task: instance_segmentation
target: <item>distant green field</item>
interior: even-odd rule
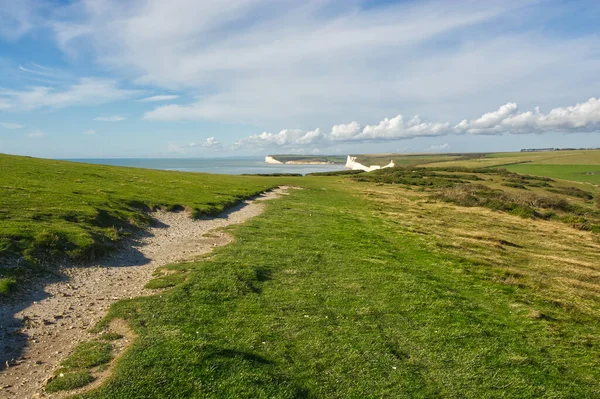
[[[514,160],[528,161],[533,163],[548,164],[575,164],[596,165],[600,165],[600,150],[568,150],[564,151],[530,152],[497,153],[485,154],[484,158],[488,158],[501,160],[508,158]]]
[[[549,164],[535,164],[527,163],[525,164],[520,164],[504,166],[504,168],[510,171],[518,173],[549,177],[552,178],[577,181],[596,184],[600,184],[600,165],[579,165]]]
[[[357,156],[357,161],[367,166],[374,165],[379,165],[383,166],[393,160],[397,166],[407,166],[422,165],[435,162],[445,162],[471,158],[471,156],[478,156],[481,154],[361,154]]]
[[[283,154],[281,155],[272,155],[273,158],[281,162],[295,161],[312,162],[327,162],[339,164],[343,164],[347,161],[345,156],[331,155],[313,156],[315,155],[291,155]]]
[[[462,167],[471,168],[494,167],[502,167],[514,172],[543,176],[560,179],[591,183],[600,185],[600,150],[569,150],[566,151],[526,152],[504,153],[489,153],[467,158],[429,163],[424,163],[423,166],[432,167]]]

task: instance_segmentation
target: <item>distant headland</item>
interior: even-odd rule
[[[348,155],[345,159],[341,156],[323,156],[317,157],[302,155],[267,155],[265,158],[265,163],[270,164],[305,165],[342,164],[347,168],[353,170],[361,170],[368,172],[384,168],[394,167],[395,165],[394,161],[392,160],[384,166],[376,165],[367,166],[357,162],[357,157]]]

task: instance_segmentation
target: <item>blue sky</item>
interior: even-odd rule
[[[518,150],[527,147],[600,147],[600,1],[519,0],[489,1],[336,1],[234,0],[215,2],[192,0],[93,0],[71,1],[45,0],[0,0],[0,152],[58,158],[121,157],[210,157],[280,153],[453,152]]]

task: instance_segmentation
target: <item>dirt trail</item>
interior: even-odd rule
[[[245,202],[213,218],[193,220],[184,212],[178,213],[158,212],[151,215],[157,220],[156,225],[130,241],[129,245],[109,258],[90,266],[74,266],[62,269],[63,276],[50,278],[17,300],[0,304],[0,353],[3,364],[0,373],[0,398],[27,398],[52,397],[42,391],[44,383],[76,344],[94,337],[88,330],[105,315],[109,306],[117,300],[151,294],[152,290],[144,289],[144,285],[152,278],[152,273],[157,267],[178,261],[186,260],[211,251],[213,247],[225,245],[231,241],[231,237],[221,231],[203,236],[208,232],[228,225],[241,223],[261,213],[265,206],[256,200],[272,199],[286,193],[288,187],[282,187]]]

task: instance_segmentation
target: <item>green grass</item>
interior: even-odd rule
[[[237,239],[202,261],[171,265],[159,269],[149,286],[166,289],[155,295],[116,302],[95,331],[106,328],[113,319],[124,319],[137,336],[117,361],[109,378],[98,388],[78,396],[84,398],[310,398],[423,397],[475,398],[600,397],[600,297],[600,242],[593,230],[599,210],[588,194],[597,195],[597,188],[540,177],[519,175],[498,169],[419,168],[414,166],[364,174],[309,177],[256,178],[150,171],[1,156],[0,163],[4,175],[0,210],[3,253],[29,256],[76,255],[87,247],[74,238],[89,236],[92,244],[107,249],[103,236],[116,241],[129,230],[146,223],[145,211],[152,207],[189,208],[193,213],[214,212],[250,194],[286,182],[305,187],[270,203],[263,215],[230,229]],[[86,386],[111,359],[112,336],[78,345],[45,389],[50,392]],[[18,227],[20,222],[28,235],[7,235],[8,226]],[[2,271],[4,279],[14,278],[12,269]]]
[[[280,155],[272,155],[273,158],[281,162],[295,161],[310,162],[327,162],[331,163],[344,164],[346,161],[346,156],[330,155],[315,156],[313,155],[294,155],[282,154]]]
[[[148,210],[159,208],[174,210],[186,209],[195,217],[204,214],[215,214],[243,199],[278,185],[280,181],[275,178],[229,176],[149,170],[84,164],[5,155],[0,155],[0,257],[22,257],[30,268],[47,264],[56,257],[66,256],[80,260],[88,260],[99,256],[112,249],[118,241],[132,231],[149,223]],[[19,279],[22,270],[0,268],[0,278]],[[10,280],[3,280],[5,288]]]
[[[68,371],[76,369],[85,369],[108,363],[111,359],[111,343],[90,341],[78,345],[70,356],[64,361],[62,363],[63,368]]]
[[[472,206],[485,207],[493,210],[506,212],[526,218],[535,218],[559,220],[579,229],[600,233],[600,212],[593,207],[594,193],[569,185],[559,184],[548,177],[519,174],[498,168],[483,168],[471,169],[456,167],[441,168],[407,167],[396,167],[358,175],[351,178],[356,181],[400,185],[432,193],[432,198],[464,206]]]
[[[107,333],[105,333],[99,336],[99,339],[105,341],[113,341],[118,340],[123,338],[123,335],[117,333],[109,332]]]
[[[600,184],[600,150],[578,150],[574,151],[553,151],[528,153],[524,152],[512,153],[490,153],[463,159],[447,160],[439,162],[427,163],[427,167],[464,167],[468,168],[501,167],[517,173],[523,173],[560,179],[596,184]]]
[[[158,289],[172,287],[181,283],[186,280],[186,275],[182,273],[178,273],[176,274],[171,274],[161,277],[150,280],[145,286],[145,288],[152,289]]]
[[[16,282],[16,279],[12,277],[7,277],[3,278],[0,278],[0,295],[5,295],[9,294]]]
[[[336,177],[305,178],[306,187],[272,203],[264,215],[232,230],[238,239],[229,246],[218,249],[210,260],[186,265],[190,277],[173,288],[155,296],[122,301],[112,307],[104,325],[114,318],[126,319],[139,337],[116,365],[113,375],[103,387],[81,396],[85,398],[202,398],[207,397],[295,398],[440,397],[471,398],[597,397],[600,393],[600,369],[596,366],[600,356],[598,296],[587,296],[585,305],[559,306],[552,295],[553,281],[545,281],[545,286],[507,284],[507,268],[487,264],[453,251],[436,249],[450,242],[407,229],[406,219],[388,211],[412,209],[424,227],[444,220],[429,213],[429,202],[417,202],[398,186],[356,182]],[[501,252],[520,253],[518,268],[527,269],[523,246],[513,242],[517,237],[498,241]],[[523,220],[506,215],[514,228]],[[385,191],[390,204],[380,203]],[[438,212],[446,212],[449,206],[439,206]],[[459,214],[465,224],[471,219]],[[487,254],[486,245],[478,253]],[[445,231],[442,223],[435,229]]]
[[[357,161],[365,165],[378,165],[382,166],[388,164],[390,160],[394,160],[396,166],[411,166],[420,165],[437,162],[445,162],[465,159],[469,159],[474,156],[478,156],[481,154],[362,154],[357,156]]]
[[[86,371],[78,371],[74,372],[64,373],[53,378],[46,386],[45,391],[49,393],[53,393],[61,391],[77,389],[85,386],[89,384],[94,381],[94,377],[90,373]]]
[[[112,345],[108,342],[89,341],[80,344],[74,349],[73,353],[62,362],[60,367],[46,386],[45,390],[50,393],[66,390],[70,390],[83,387],[95,380],[92,371],[99,366],[107,365],[112,359]],[[113,340],[122,338],[110,336]],[[111,333],[103,334],[109,336]]]
[[[574,165],[552,164],[528,164],[510,165],[503,167],[510,171],[518,173],[524,173],[533,175],[544,176],[559,179],[575,181],[600,185],[600,165]],[[598,155],[600,159],[600,152]]]

